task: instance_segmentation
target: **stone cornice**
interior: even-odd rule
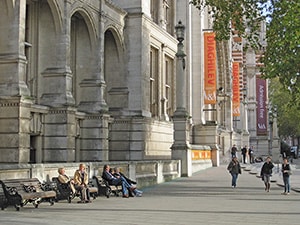
[[[9,102],[1,103],[0,101],[0,107],[19,107],[20,106],[20,102]]]

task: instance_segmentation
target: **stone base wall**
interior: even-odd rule
[[[257,136],[255,137],[250,137],[250,146],[253,146],[254,148],[254,155],[257,156],[266,156],[268,155],[269,145],[268,136]]]
[[[20,99],[21,98],[10,98],[0,99],[0,125],[1,129],[0,134],[0,163],[57,163],[87,161],[101,161],[108,160],[108,141],[110,116],[104,113],[100,114],[89,114],[79,111],[72,107],[54,108],[30,103]]]
[[[31,122],[30,105],[24,101],[22,102],[21,98],[17,97],[10,97],[6,98],[1,98],[0,101],[0,154],[0,162],[21,163],[26,163],[29,161],[30,153],[30,127]]]
[[[111,125],[109,143],[109,160],[113,161],[116,160],[140,160],[163,159],[171,159],[171,147],[173,143],[173,124],[170,122],[155,121],[151,119],[147,118],[127,118],[125,119],[115,119]]]
[[[193,161],[192,164],[192,173],[198,172],[205,169],[209,168],[213,166],[212,161],[213,160],[200,160],[196,161]]]
[[[217,142],[217,126],[214,124],[210,124],[212,125],[196,125],[193,127],[192,138],[192,144],[208,145],[209,146],[213,149],[216,148]]]
[[[158,161],[148,161],[114,162],[109,162],[110,168],[119,167],[122,172],[132,179],[137,181],[139,188],[153,185],[171,180],[180,177],[180,160],[162,160]],[[24,164],[0,165],[0,180],[5,179],[30,178],[37,178],[41,181],[51,181],[52,177],[58,177],[58,168],[64,167],[66,170],[66,174],[72,177],[79,166],[79,163],[57,163],[55,164]],[[85,163],[90,179],[94,176],[101,176],[103,170],[103,166],[107,163],[87,162],[89,163]]]

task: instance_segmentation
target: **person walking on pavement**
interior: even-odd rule
[[[280,171],[282,171],[284,186],[284,192],[281,194],[288,195],[290,192],[290,184],[289,179],[291,172],[291,168],[288,162],[288,159],[286,158],[283,159],[282,170]]]
[[[250,164],[254,163],[254,150],[252,149],[254,149],[252,145],[248,150],[249,160]]]
[[[244,164],[246,164],[247,149],[247,148],[246,144],[241,150],[243,161]]]
[[[232,177],[231,185],[233,189],[234,188],[235,188],[237,184],[237,179],[239,174],[241,174],[241,169],[240,164],[237,157],[233,157],[227,168],[227,169],[231,175]]]
[[[265,191],[269,192],[270,190],[270,178],[272,175],[272,170],[274,166],[272,162],[271,163],[271,158],[269,155],[266,159],[266,161],[263,165],[261,169],[261,173],[260,174],[264,182],[265,186]]]
[[[237,149],[235,143],[231,149],[231,154],[232,158],[236,157]]]

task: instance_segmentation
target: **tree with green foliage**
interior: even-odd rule
[[[194,6],[201,11],[207,9],[213,20],[213,29],[216,34],[216,39],[221,41],[222,40],[229,40],[232,34],[236,34],[241,37],[245,38],[252,47],[256,48],[259,43],[259,35],[260,21],[264,20],[265,16],[260,13],[263,9],[263,7],[268,0],[193,0],[189,2],[194,5]]]
[[[269,99],[274,108],[276,106],[277,117],[278,127],[278,133],[281,138],[294,137],[300,137],[300,115],[299,110],[296,104],[291,104],[292,98],[289,91],[279,82],[279,78],[275,78],[270,81],[269,87]]]
[[[300,108],[300,0],[290,0],[288,1],[272,1],[272,6],[269,6],[270,13],[268,15],[270,21],[267,25],[267,46],[263,60],[264,66],[262,70],[265,78],[274,78],[278,77],[280,82],[283,86],[283,90],[288,90],[291,97],[290,102],[293,102],[293,105],[297,104]]]
[[[215,31],[217,40],[229,40],[232,34],[236,34],[245,39],[252,48],[257,49],[260,47],[259,39],[260,23],[263,20],[267,22],[266,44],[267,44],[262,61],[264,65],[262,72],[264,78],[278,78],[284,89],[289,91],[291,101],[300,107],[300,0],[294,0],[285,1],[279,0],[191,0],[190,3],[200,10],[207,8],[213,20],[213,30]]]

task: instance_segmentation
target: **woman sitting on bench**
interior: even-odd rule
[[[58,171],[59,174],[58,179],[60,183],[65,184],[69,184],[73,195],[75,195],[76,191],[74,185],[74,180],[70,178],[70,177],[65,174],[65,168],[59,168]]]

